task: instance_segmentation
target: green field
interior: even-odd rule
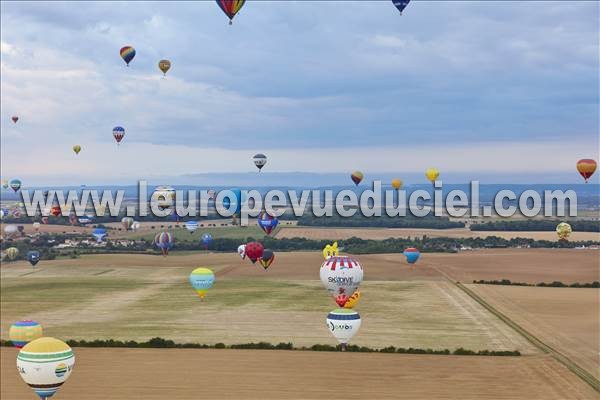
[[[201,227],[193,233],[188,232],[183,223],[168,225],[162,224],[165,228],[161,228],[161,224],[156,223],[154,231],[130,232],[109,231],[112,237],[126,237],[130,239],[138,240],[142,239],[152,241],[157,233],[163,230],[168,230],[172,232],[176,241],[195,242],[199,242],[202,235],[206,233],[211,234],[214,239],[224,238],[225,239],[239,239],[243,240],[249,238],[253,238],[260,239],[266,235],[258,226],[238,227],[239,226],[231,227]],[[278,228],[270,234],[274,236]],[[171,225],[171,229],[167,228]]]

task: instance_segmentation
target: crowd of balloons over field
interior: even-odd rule
[[[15,323],[10,327],[9,336],[14,346],[20,349],[17,358],[17,367],[24,381],[44,400],[54,395],[71,374],[75,360],[73,350],[61,340],[43,336],[43,328],[37,321],[23,320]],[[320,269],[320,279],[338,307],[326,316],[326,325],[335,338],[341,343],[343,349],[360,328],[362,319],[355,309],[361,298],[360,285],[363,278],[363,268],[356,257],[341,255],[336,241],[323,249],[324,260]],[[238,254],[242,260],[248,259],[252,264],[258,263],[265,271],[275,262],[275,253],[270,249],[265,249],[260,241],[240,244]],[[215,274],[210,268],[198,267],[189,274],[189,283],[202,301],[215,282]],[[229,24],[244,5],[246,0],[216,0],[217,4],[229,19]],[[174,235],[168,231],[161,231],[154,238],[154,243],[166,258],[174,244]],[[257,225],[269,236],[278,225],[277,218],[264,211],[257,217]],[[587,183],[597,168],[596,160],[582,159],[576,163],[577,170]],[[128,68],[137,52],[131,45],[120,48],[120,55]],[[406,248],[403,253],[408,264],[415,264],[421,256],[417,248]],[[559,240],[567,240],[572,231],[569,223],[561,222],[556,229]],[[21,179],[2,180],[2,188],[18,192],[22,185]],[[126,231],[137,231],[141,224],[130,217],[123,217],[121,222]],[[175,189],[166,186],[157,188],[164,202],[174,199]],[[125,127],[115,126],[112,131],[113,138],[119,146],[126,135]],[[90,232],[97,242],[102,242],[108,235],[106,228],[98,227]],[[68,217],[72,225],[78,223],[85,225],[93,221],[93,215],[78,218],[73,214]],[[259,172],[267,163],[267,157],[263,154],[256,154],[252,159]],[[40,260],[40,252],[34,250],[27,253],[27,259],[34,268]],[[158,67],[164,77],[171,68],[171,60],[163,59],[158,62]],[[439,178],[440,172],[435,168],[430,168],[425,171],[426,178],[433,183]],[[9,237],[22,230],[23,226],[6,225],[3,232]],[[200,239],[200,245],[209,250],[213,237],[206,232]],[[364,178],[364,173],[355,170],[350,176],[351,181],[358,186]],[[9,260],[17,259],[19,250],[15,247],[9,247],[5,253]],[[199,228],[199,221],[186,221],[185,227],[191,234]],[[392,0],[401,14],[411,0]],[[50,213],[56,217],[61,217],[61,207],[57,204],[51,207]],[[403,184],[402,179],[396,178],[391,181],[392,188],[400,190]],[[76,155],[82,151],[82,145],[76,144],[71,148]],[[12,211],[4,208],[0,211],[0,217],[7,216]],[[15,125],[21,119],[17,114],[10,118]],[[33,230],[40,231],[40,222],[33,222]],[[20,206],[12,210],[13,216],[18,217]],[[40,217],[42,223],[48,223],[48,217]],[[216,197],[213,190],[210,197]],[[238,189],[237,196],[241,196]]]

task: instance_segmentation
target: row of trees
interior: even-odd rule
[[[551,287],[588,288],[600,288],[600,281],[595,281],[591,283],[578,283],[566,284],[562,282],[558,281],[554,281],[550,283],[541,282],[536,284],[520,282],[513,282],[507,279],[500,280],[474,280],[473,283],[476,284],[501,285],[524,286],[547,287]]]
[[[563,221],[551,219],[553,220],[544,219],[542,220],[534,219],[527,219],[529,220],[497,221],[493,221],[471,225],[470,229],[473,231],[555,231],[557,224]],[[600,221],[588,220],[577,220],[575,221],[568,221],[574,231],[579,232],[600,232]]]

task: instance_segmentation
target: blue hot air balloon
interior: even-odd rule
[[[172,234],[169,232],[161,232],[156,235],[154,241],[155,245],[159,248],[160,248],[163,254],[163,256],[167,256],[169,251],[173,246],[174,240]]]
[[[402,14],[403,10],[406,8],[410,1],[411,0],[392,0],[394,5],[399,11],[402,16]]]
[[[38,263],[40,259],[40,255],[39,251],[29,251],[27,254],[27,259],[30,263],[33,267],[34,266]]]
[[[95,228],[92,232],[92,236],[96,239],[98,243],[102,241],[107,234],[107,232],[105,228]]]
[[[16,192],[20,189],[22,184],[21,180],[17,179],[12,179],[9,183],[9,185],[14,192]]]
[[[276,217],[272,216],[265,211],[262,211],[259,215],[257,221],[258,224],[261,229],[268,235],[276,228],[278,224],[278,220]]]
[[[403,254],[404,254],[409,264],[414,264],[419,259],[420,255],[420,254],[419,250],[413,247],[404,250]]]
[[[207,233],[206,233],[201,236],[201,240],[200,241],[202,245],[203,245],[205,249],[208,249],[209,245],[211,244],[213,239],[211,234]]]
[[[198,221],[188,221],[185,223],[185,227],[190,233],[191,234],[194,232],[198,229],[199,225]]]

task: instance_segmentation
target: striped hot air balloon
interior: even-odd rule
[[[230,19],[229,24],[232,25],[232,21],[235,16],[243,6],[246,0],[215,0],[221,9],[228,17]]]
[[[364,176],[364,175],[362,172],[358,171],[354,171],[351,175],[351,180],[357,185],[363,180]]]
[[[75,361],[75,357],[71,348],[65,343],[60,340],[49,337],[42,337],[30,342],[22,348],[17,357],[17,368],[22,378],[36,393],[43,400],[45,400],[53,396],[69,377],[72,372]]]
[[[277,227],[278,223],[278,219],[275,217],[269,214],[265,211],[262,211],[259,215],[257,221],[258,224],[261,229],[268,235]]]
[[[121,58],[125,61],[127,66],[129,66],[129,64],[133,59],[135,57],[136,53],[135,49],[131,46],[125,46],[120,49],[120,54]]]
[[[193,288],[201,299],[204,299],[206,293],[213,285],[215,278],[213,271],[207,268],[200,267],[193,270],[189,277],[189,281]]]
[[[9,260],[11,260],[11,261],[16,259],[19,253],[19,252],[18,248],[14,247],[9,247],[11,248],[6,249],[6,255]]]
[[[155,237],[154,242],[157,247],[161,249],[163,256],[167,256],[169,251],[173,246],[173,237],[171,233],[167,232],[159,232]]]
[[[406,248],[403,253],[406,258],[406,259],[409,264],[413,264],[417,262],[420,257],[420,253],[421,254],[419,250],[413,247],[409,247],[411,248]]]
[[[187,221],[185,224],[185,228],[192,234],[199,228],[199,224],[198,221]]]
[[[324,261],[320,270],[320,278],[325,287],[339,305],[344,306],[345,302],[358,288],[363,278],[363,270],[361,265],[355,258],[346,256],[333,256]]]
[[[24,320],[13,323],[10,328],[9,333],[9,337],[13,345],[17,348],[21,348],[30,342],[39,338],[43,336],[43,331],[42,327],[38,322],[31,320]]]
[[[332,311],[327,315],[326,322],[328,328],[332,334],[342,345],[342,350],[344,350],[347,344],[356,334],[360,328],[361,324],[361,318],[358,312],[351,309],[339,308]]]
[[[119,146],[125,134],[125,130],[124,128],[120,126],[115,126],[117,127],[114,127],[112,132],[113,136]]]
[[[577,162],[577,169],[580,174],[584,179],[586,184],[587,183],[589,179],[594,173],[597,167],[597,164],[595,160],[591,159],[582,159]]]

